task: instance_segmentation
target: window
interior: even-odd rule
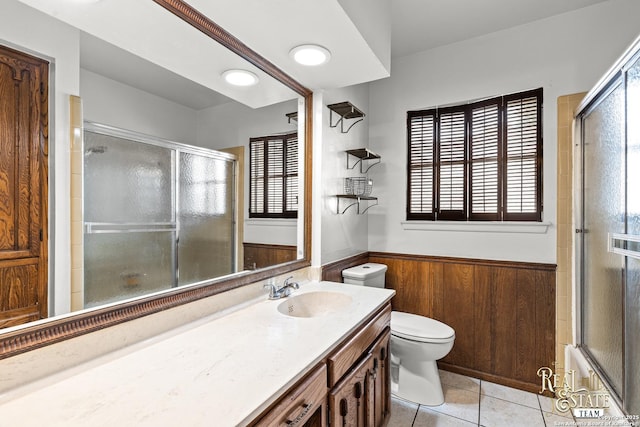
[[[407,220],[542,221],[542,88],[534,90],[452,107],[407,112],[408,151],[408,189]]]
[[[297,133],[287,134],[288,135],[269,136],[250,139],[250,197],[249,218],[297,218],[298,202],[298,142]]]

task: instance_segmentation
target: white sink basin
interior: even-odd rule
[[[351,296],[340,292],[328,291],[314,291],[307,293],[291,296],[278,305],[277,309],[282,314],[295,317],[306,317],[304,318],[323,316],[336,312],[348,306],[352,301]]]

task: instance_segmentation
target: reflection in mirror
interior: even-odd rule
[[[101,10],[92,16],[90,9],[74,10],[63,2],[32,0],[9,0],[0,7],[0,45],[46,60],[50,65],[48,98],[44,97],[51,116],[42,131],[50,147],[49,159],[43,158],[43,167],[49,165],[48,196],[42,206],[43,233],[50,237],[48,259],[44,248],[43,282],[49,285],[35,305],[45,300],[49,317],[197,282],[200,287],[217,278],[304,258],[305,231],[303,214],[287,218],[250,218],[250,142],[251,138],[305,133],[305,120],[298,122],[286,116],[294,112],[305,118],[305,101],[299,94],[233,54],[229,63],[226,49],[152,2],[131,5],[124,23],[119,6],[96,3]],[[249,68],[261,79],[257,86],[241,89],[225,87],[219,81],[224,68]],[[127,32],[141,29],[130,23],[137,16],[148,22],[164,22],[166,26],[153,24],[157,33],[172,28],[171,43],[163,36],[130,37]],[[83,140],[72,137],[72,148],[69,162],[69,135],[78,129],[78,117],[69,116],[69,94],[78,94],[81,101],[79,123],[85,125]],[[271,192],[275,181],[288,179],[282,171],[263,178],[264,191]],[[4,322],[0,314],[0,327],[14,326],[43,316],[36,314]],[[295,159],[298,172],[304,174],[304,136]],[[248,283],[269,275],[265,272],[237,282]],[[295,196],[302,202],[304,195],[302,182]],[[206,247],[199,247],[202,237],[211,243]],[[126,38],[128,45],[114,43]],[[275,191],[286,191],[287,183]],[[161,13],[157,21],[148,18]],[[10,75],[0,72],[0,80]],[[76,5],[80,9],[94,6]]]
[[[259,134],[288,135],[293,131],[297,137],[298,123],[289,121],[285,113],[298,108],[297,96],[288,101],[252,108],[216,93],[210,95],[211,102],[197,106],[169,85],[184,88],[195,84],[174,75],[164,77],[168,72],[85,33],[81,33],[80,86],[85,125],[83,147],[83,194],[70,196],[83,198],[84,268],[84,283],[71,283],[77,295],[71,299],[71,310],[79,310],[180,286],[206,281],[246,270],[254,270],[297,259],[297,205],[287,221],[264,217],[260,223],[244,215],[252,206],[249,166],[255,164],[250,157],[252,136]],[[155,104],[180,103],[194,119],[196,135],[185,135],[176,142],[162,138],[163,129],[146,128],[147,134],[137,132],[138,121],[148,121],[149,107],[144,111],[123,106],[123,100],[138,100],[143,86],[143,96],[153,95]],[[261,193],[282,199],[286,181],[281,170],[270,171],[273,165],[280,165],[272,151],[260,171]],[[136,70],[144,69],[143,83],[131,75],[121,76],[119,70],[131,64],[137,64]],[[189,90],[196,93],[212,90],[202,87],[194,87]],[[157,75],[158,83],[149,84],[149,76]],[[117,111],[126,111],[126,124]],[[119,61],[105,61],[105,56],[117,57]],[[291,186],[297,199],[298,186]],[[119,123],[128,129],[113,127]]]
[[[116,130],[108,127],[88,124],[84,132],[83,216],[84,226],[84,308],[90,307],[179,286],[207,280],[237,272],[239,268],[236,264],[235,196],[236,186],[235,172],[237,160],[234,156],[213,150],[202,149]]]

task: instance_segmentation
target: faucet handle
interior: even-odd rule
[[[289,276],[289,277],[285,279],[284,283],[284,287],[291,287],[295,289],[299,289],[299,284],[296,282],[290,282],[291,279],[293,279],[293,276]]]
[[[269,290],[269,296],[270,298],[275,296],[277,292],[277,288],[274,282],[272,281],[270,281],[263,284],[263,288],[268,288]]]

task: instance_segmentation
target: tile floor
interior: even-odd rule
[[[424,406],[392,397],[392,412],[387,427],[470,427],[474,426],[493,427],[551,427],[565,425],[574,421],[570,413],[560,414],[552,412],[553,399],[533,393],[525,392],[489,382],[444,371],[439,371],[445,397],[445,404],[435,407]]]

